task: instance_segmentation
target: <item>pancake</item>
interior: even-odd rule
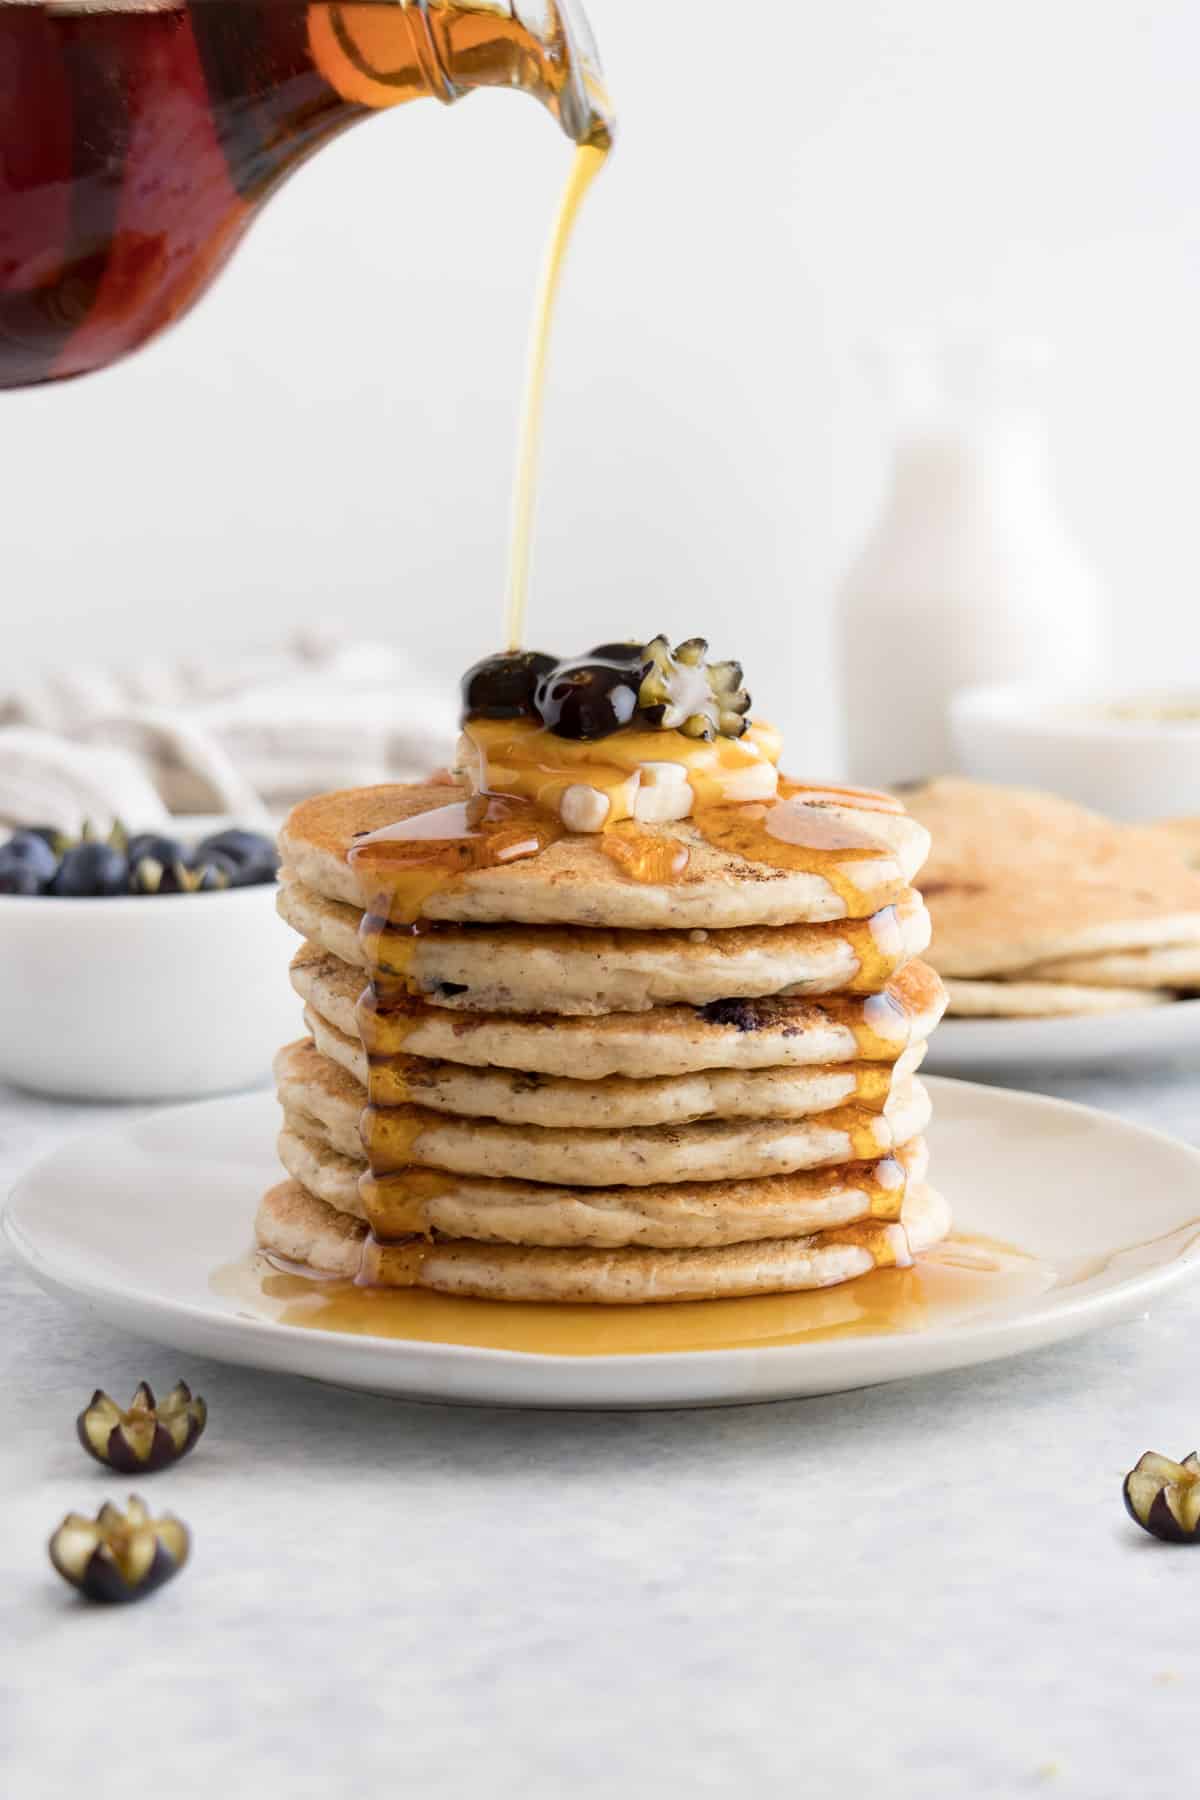
[[[313,1195],[340,1212],[372,1221],[381,1237],[393,1234],[398,1221],[406,1232],[535,1246],[621,1247],[633,1244],[662,1248],[701,1247],[795,1236],[865,1219],[895,1217],[903,1196],[903,1180],[894,1163],[854,1163],[830,1171],[804,1172],[754,1180],[585,1189],[527,1182],[448,1175],[399,1220],[386,1192],[359,1188],[365,1164],[331,1149],[294,1120],[286,1123],[279,1137],[279,1157],[287,1173]],[[915,1139],[896,1156],[912,1182],[923,1181],[929,1161],[924,1139]]]
[[[687,848],[688,866],[677,879],[662,884],[634,880],[604,852],[600,834],[571,832],[533,857],[459,876],[451,889],[427,898],[422,917],[466,923],[558,924],[619,929],[768,926],[845,918],[847,905],[823,875],[778,869],[711,846],[689,818],[672,824],[640,826],[639,831]],[[466,790],[442,785],[390,785],[324,794],[302,802],[286,819],[279,838],[282,860],[306,888],[328,900],[359,907],[363,899],[346,855],[357,837],[465,797]],[[905,815],[821,804],[820,810],[879,840],[879,856],[846,863],[854,883],[868,891],[910,884],[928,853],[928,833]]]
[[[349,1037],[365,1028],[373,1054],[398,1049],[437,1060],[591,1079],[617,1075],[639,1078],[682,1075],[708,1069],[757,1069],[862,1060],[896,1060],[910,1043],[926,1040],[944,1014],[945,994],[940,978],[925,964],[915,960],[899,972],[880,998],[833,997],[822,1000],[771,997],[720,1001],[705,1011],[688,1006],[660,1007],[638,1015],[618,1014],[593,1018],[521,1017],[450,1012],[417,1001],[395,1020],[367,1011],[359,1019],[355,1005],[364,988],[364,972],[310,942],[294,956],[290,971],[293,987],[319,1015]]]
[[[363,1108],[364,1092],[357,1082],[306,1040],[282,1048],[274,1061],[278,1096],[286,1113],[312,1120],[330,1147],[352,1156],[368,1148],[376,1174],[409,1166],[588,1187],[738,1178],[791,1172],[882,1155],[924,1131],[931,1111],[927,1090],[915,1079],[899,1088],[883,1114],[852,1105],[806,1119],[762,1122],[713,1120],[678,1126],[603,1130],[553,1129],[450,1117],[418,1106]]]
[[[353,1157],[333,1149],[323,1137],[313,1131],[311,1122],[299,1115],[286,1113],[277,1141],[279,1159],[287,1173],[313,1195],[337,1210],[361,1219],[367,1217],[360,1182],[367,1169],[361,1157]]]
[[[1153,836],[1170,845],[1189,867],[1200,870],[1200,818],[1193,816],[1185,816],[1156,821],[1145,828]]]
[[[865,1273],[882,1261],[903,1260],[943,1239],[951,1228],[949,1210],[941,1196],[925,1184],[912,1185],[905,1200],[902,1224],[847,1225],[808,1237],[759,1241],[718,1248],[679,1250],[634,1247],[622,1249],[527,1248],[462,1241],[376,1244],[362,1222],[325,1204],[291,1179],[271,1187],[261,1203],[255,1224],[260,1248],[315,1270],[390,1287],[417,1287],[460,1295],[513,1301],[630,1304],[752,1295],[827,1287]]]
[[[1199,944],[1175,945],[1062,959],[1037,965],[1026,973],[1030,979],[1120,988],[1200,989],[1200,948]]]
[[[944,976],[984,978],[1027,970],[1049,960],[1150,947],[1200,943],[1200,872],[1188,867],[1175,842],[1159,828],[1119,825],[1051,794],[943,777],[905,794],[911,812],[931,831],[935,847],[923,877],[923,890],[934,918],[934,940],[928,959]]]
[[[704,1005],[731,996],[758,997],[780,993],[874,992],[929,944],[930,921],[919,895],[909,888],[901,901],[866,920],[711,931],[568,929],[551,926],[449,926],[414,937],[384,928],[373,938],[381,968],[404,972],[414,992],[450,1009],[588,1016],[613,1012],[640,1012],[662,1004]],[[293,877],[281,881],[276,900],[280,915],[301,934],[347,962],[366,968],[367,958],[359,936],[360,909],[325,898]]]
[[[710,1071],[684,1076],[637,1079],[615,1076],[593,1082],[497,1069],[482,1070],[405,1054],[373,1061],[374,1100],[381,1105],[413,1104],[442,1113],[548,1127],[606,1128],[679,1124],[706,1118],[791,1118],[821,1113],[843,1104],[883,1105],[892,1090],[915,1072],[927,1050],[924,1043],[911,1046],[894,1065],[854,1063],[751,1071]],[[318,1051],[347,1071],[366,1092],[369,1059],[361,1044],[306,1007],[303,1019]]]
[[[967,981],[951,979],[946,982],[949,1015],[1000,1018],[1069,1016],[1127,1011],[1170,1002],[1175,996],[1166,990],[1094,987],[1031,980]]]

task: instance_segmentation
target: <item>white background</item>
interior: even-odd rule
[[[565,653],[612,634],[701,631],[745,662],[758,702],[791,729],[794,767],[827,768],[837,755],[827,647],[832,588],[880,496],[887,422],[858,358],[863,340],[894,329],[958,323],[1045,334],[1059,350],[1047,397],[1061,502],[1110,590],[1123,665],[1181,672],[1200,646],[1193,567],[1200,302],[1196,177],[1200,161],[1200,10],[1192,0],[971,0],[825,0],[590,0],[621,122],[620,148],[593,193],[567,280],[553,365],[532,626],[533,641]],[[327,149],[271,203],[218,286],[178,330],[117,370],[63,388],[4,396],[5,678],[65,657],[107,658],[260,641],[307,620],[397,636],[448,677],[499,639],[513,428],[535,270],[569,150],[534,103],[502,94],[474,96],[452,111],[425,103],[370,121]]]

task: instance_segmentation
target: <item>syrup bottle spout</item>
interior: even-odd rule
[[[591,29],[579,0],[415,0],[427,30],[434,66],[431,88],[448,103],[480,87],[512,87],[541,99],[573,142],[608,147],[612,138],[614,121]]]

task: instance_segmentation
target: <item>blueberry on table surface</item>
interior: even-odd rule
[[[107,1502],[93,1519],[77,1513],[68,1514],[51,1538],[48,1547],[51,1563],[64,1580],[91,1601],[110,1604],[128,1603],[144,1597],[174,1577],[187,1564],[192,1540],[186,1526],[170,1514],[155,1519],[137,1497],[131,1496],[125,1512]]]
[[[157,1402],[149,1384],[141,1382],[127,1408],[121,1408],[102,1390],[97,1389],[75,1423],[81,1446],[99,1462],[124,1473],[153,1472],[175,1463],[192,1449],[205,1428],[207,1417],[206,1401],[192,1394],[186,1383],[179,1381],[162,1402]]]
[[[101,897],[126,893],[129,871],[128,859],[111,845],[93,842],[76,845],[65,852],[48,891],[58,897]]]

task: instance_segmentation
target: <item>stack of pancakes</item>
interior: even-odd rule
[[[276,1065],[286,1179],[264,1197],[257,1224],[260,1245],[289,1262],[371,1283],[522,1301],[639,1302],[757,1294],[826,1286],[911,1256],[949,1231],[948,1207],[926,1181],[929,1096],[915,1073],[946,1001],[937,974],[916,959],[929,941],[928,913],[910,883],[928,851],[928,834],[904,813],[822,803],[823,811],[869,833],[873,848],[823,872],[772,866],[714,846],[691,819],[639,829],[641,880],[596,835],[565,833],[533,856],[460,874],[425,895],[416,932],[364,917],[364,891],[349,854],[366,836],[448,806],[461,792],[443,785],[381,787],[323,796],[295,808],[281,834],[280,912],[305,940],[290,970],[309,1035],[281,1050]],[[846,893],[863,897],[848,919]]]
[[[1122,825],[1052,794],[943,776],[907,793],[908,809],[931,830],[934,848],[923,879],[936,931],[929,959],[947,980],[950,1013],[966,1016],[1045,1017],[1124,1011],[1165,1004],[1200,987],[1200,823],[1183,819],[1154,825]]]

